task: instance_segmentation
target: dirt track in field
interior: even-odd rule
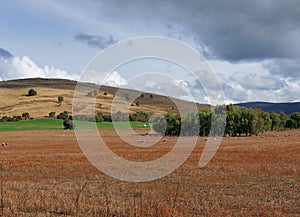
[[[196,147],[186,162],[174,172],[163,178],[155,181],[143,183],[129,183],[110,178],[92,166],[82,153],[73,131],[36,131],[4,132],[0,133],[0,143],[7,142],[9,146],[0,146],[0,161],[2,165],[2,184],[3,208],[0,212],[5,216],[155,216],[300,216],[300,129],[291,131],[269,132],[259,136],[249,137],[223,138],[221,146],[214,158],[205,168],[198,168],[198,162],[205,143],[205,138],[199,137]],[[176,137],[168,137],[152,147],[141,148],[133,147],[123,142],[112,130],[101,131],[101,135],[113,152],[131,161],[147,161],[156,159],[169,152],[177,141]],[[144,134],[146,130],[136,130],[140,134]]]

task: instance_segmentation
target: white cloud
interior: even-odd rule
[[[76,80],[78,76],[72,75],[70,75],[67,71],[48,66],[41,67],[39,66],[27,56],[20,57],[16,56],[12,56],[14,57],[6,58],[0,57],[0,78],[3,80],[7,80],[27,78],[41,77],[42,78],[62,78]]]
[[[128,83],[127,82],[117,71],[114,71],[108,75],[104,80],[104,81],[101,82],[101,84],[109,86],[119,87],[124,86]]]

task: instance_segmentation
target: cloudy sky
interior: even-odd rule
[[[162,36],[178,40],[196,49],[201,55],[205,57],[216,73],[224,91],[227,102],[265,101],[277,102],[300,101],[300,2],[296,0],[258,0],[250,1],[234,0],[226,1],[204,0],[171,0],[167,1],[151,0],[132,0],[128,1],[106,0],[90,0],[82,1],[60,0],[30,0],[26,1],[16,0],[1,0],[0,17],[0,78],[4,80],[29,77],[54,77],[74,79],[79,79],[81,73],[94,56],[106,48],[127,39],[144,36]],[[129,74],[134,74],[138,64],[132,64],[133,67],[125,66],[113,72],[108,84],[125,85]],[[207,102],[199,89],[199,85],[194,85],[195,81],[185,80],[186,76],[180,76],[171,81],[175,84],[188,88],[192,92],[201,95],[198,101]],[[176,67],[165,67],[159,61],[156,66],[161,66],[163,70],[176,70]],[[167,79],[163,79],[164,88],[172,89],[166,83]],[[152,67],[151,72],[159,72],[158,67]],[[153,88],[153,82],[148,81],[148,86]],[[142,63],[144,67],[154,65]]]

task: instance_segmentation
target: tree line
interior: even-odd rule
[[[293,113],[291,116],[283,113],[277,113],[273,112],[269,113],[257,108],[248,108],[230,105],[224,106],[219,106],[214,109],[215,113],[208,111],[200,111],[197,113],[189,113],[181,117],[178,115],[169,113],[163,116],[156,117],[154,121],[153,128],[157,132],[167,136],[177,136],[181,135],[194,136],[198,135],[203,136],[213,135],[224,136],[220,134],[231,136],[239,136],[243,135],[248,136],[257,135],[269,131],[300,128],[300,112]],[[222,116],[226,112],[226,121]],[[214,122],[214,126],[210,125]]]
[[[271,112],[269,113],[257,108],[248,108],[230,105],[224,106],[218,106],[214,108],[214,112],[208,111],[199,111],[185,114],[181,117],[179,114],[168,113],[162,116],[158,116],[154,117],[151,124],[153,129],[159,133],[168,136],[177,136],[181,135],[186,136],[206,136],[211,135],[216,136],[223,136],[224,134],[230,136],[239,136],[243,135],[247,136],[256,135],[269,131],[275,131],[287,129],[293,129],[300,128],[300,112],[298,112],[288,115],[282,112],[280,113]],[[110,122],[115,121],[119,122],[130,121],[148,122],[151,115],[145,112],[141,111],[131,114],[124,113],[119,111],[111,115],[109,114],[98,113],[94,116],[82,115],[78,115],[74,116],[70,115],[68,111],[64,111],[56,116],[55,112],[50,112],[48,117],[65,120],[63,125],[71,123],[72,119],[76,120],[98,122]],[[4,116],[0,119],[0,122],[8,122],[32,119],[27,111],[20,116],[16,116],[12,117]],[[226,119],[222,118],[226,115]]]

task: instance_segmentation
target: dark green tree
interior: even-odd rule
[[[64,100],[64,97],[62,96],[58,96],[58,100],[59,106],[61,105]]]
[[[162,116],[158,116],[154,118],[153,121],[152,126],[153,130],[162,135],[165,135],[166,134],[166,130],[167,124],[165,119],[166,118]]]
[[[22,113],[22,115],[23,119],[27,120],[30,119],[30,114],[27,112],[26,112]]]
[[[49,117],[54,118],[56,113],[57,112],[53,112],[53,111],[49,113]]]
[[[198,136],[199,134],[200,127],[199,114],[194,112],[192,112],[185,114],[181,119],[181,135],[186,136]]]
[[[33,96],[37,95],[37,91],[33,89],[30,89],[27,94],[27,96]]]
[[[271,125],[271,131],[276,130],[278,130],[280,125],[280,121],[279,114],[274,112],[272,112],[270,113]]]
[[[280,130],[284,130],[286,125],[286,120],[287,122],[288,117],[285,113],[281,112],[279,115],[280,122],[279,123],[279,128]]]
[[[295,120],[297,124],[296,128],[300,128],[300,112],[295,112],[297,113],[293,113],[290,117],[290,119]]]

